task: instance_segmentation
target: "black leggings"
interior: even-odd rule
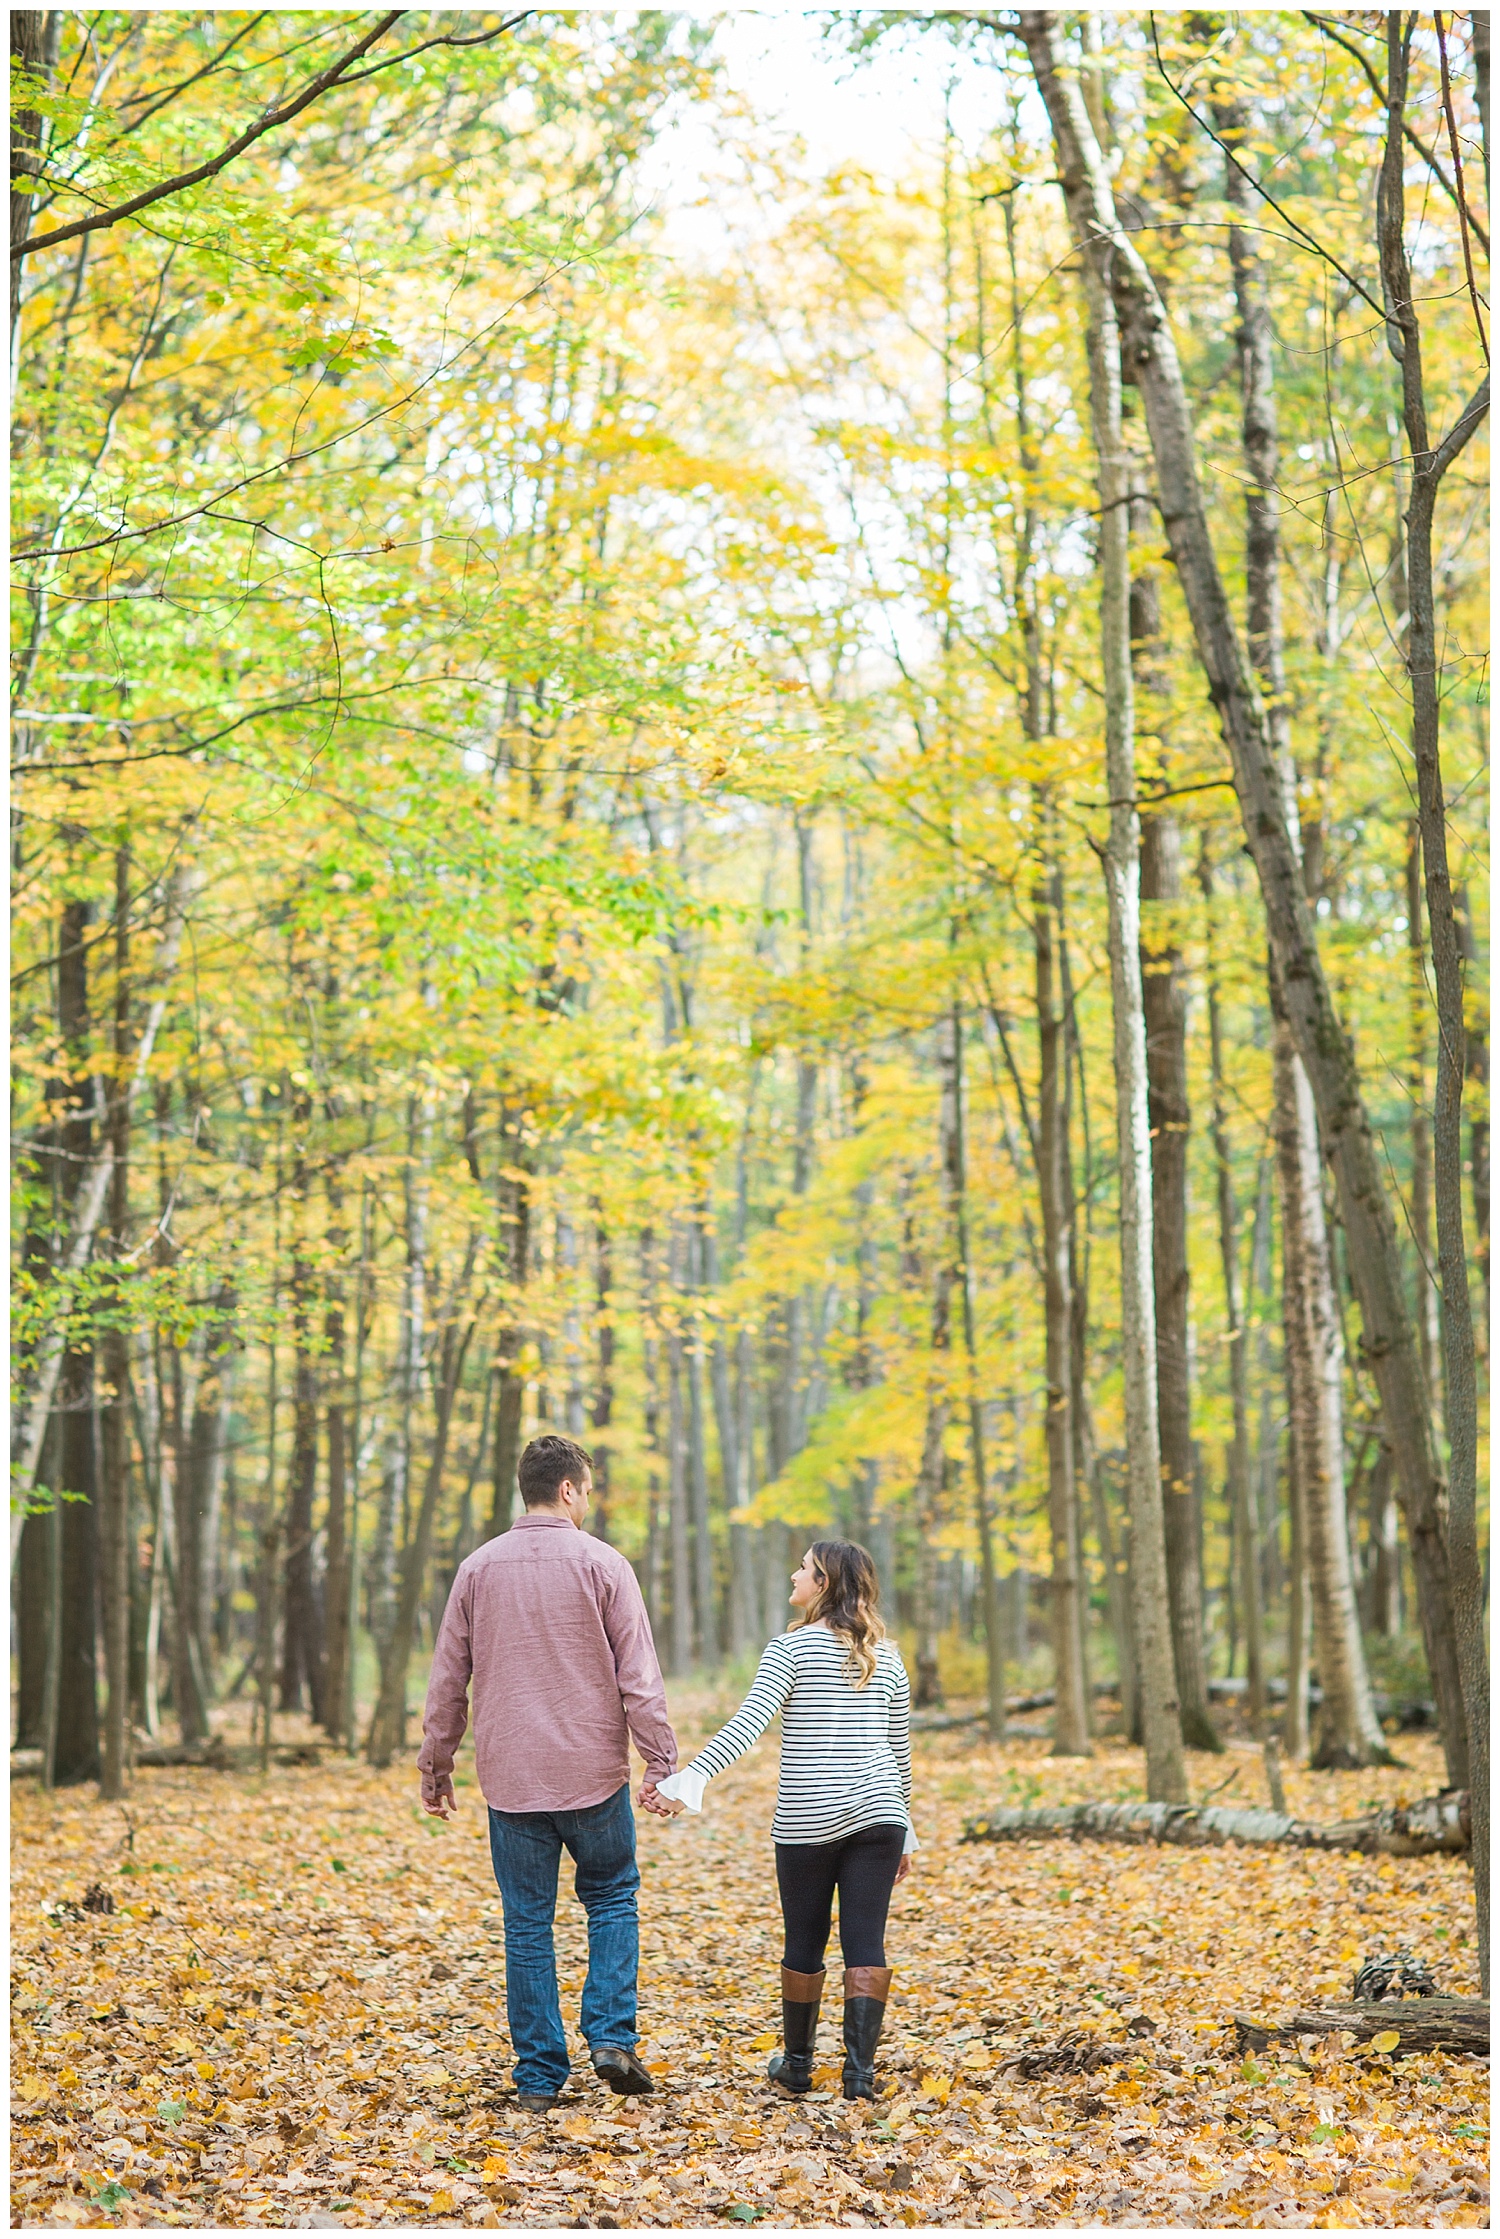
[[[906,1831],[903,1825],[881,1824],[868,1827],[839,1840],[815,1844],[775,1844],[776,1868],[785,1928],[784,1966],[801,1973],[816,1973],[822,1966],[830,1932],[834,1891],[838,1891],[840,1943],[845,1966],[885,1966],[884,1933],[891,1894],[904,1850]]]

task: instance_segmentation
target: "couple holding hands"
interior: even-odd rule
[[[635,2054],[639,1879],[629,1785],[629,1736],[647,1762],[638,1802],[661,1817],[700,1809],[705,1784],[750,1748],[780,1712],[783,1748],[772,1836],[786,1939],[781,1973],[783,2049],[769,2064],[770,2081],[790,2095],[809,2091],[835,1892],[844,1965],[843,2098],[874,2098],[874,2062],[891,1981],[883,1940],[890,1897],[917,1846],[910,1822],[909,1683],[877,1613],[878,1581],[868,1553],[847,1541],[814,1542],[791,1580],[795,1627],[770,1641],[742,1708],[681,1772],[645,1605],[627,1558],[582,1529],[592,1488],[591,1458],[580,1445],[551,1434],[528,1444],[517,1469],[525,1513],[462,1563],[451,1590],[434,1652],[419,1760],[424,1808],[445,1818],[455,1810],[452,1769],[472,1690],[476,1777],[488,1807],[491,1852],[504,1913],[507,2007],[519,2104],[538,2111],[551,2107],[571,2072],[558,1998],[553,1929],[561,1851],[568,1850],[588,1922],[589,1967],[579,2015],[596,2074],[617,2094],[651,2092],[654,2080]]]

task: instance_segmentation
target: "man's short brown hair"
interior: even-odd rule
[[[522,1499],[527,1509],[555,1505],[561,1484],[567,1479],[581,1489],[593,1466],[591,1453],[571,1440],[556,1434],[545,1434],[530,1441],[521,1455],[517,1473]]]

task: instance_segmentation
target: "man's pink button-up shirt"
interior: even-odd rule
[[[634,1572],[625,1556],[559,1514],[531,1511],[469,1557],[456,1574],[435,1648],[418,1765],[427,1783],[450,1773],[467,1720],[471,1677],[476,1768],[480,1789],[490,1807],[507,1812],[578,1810],[606,1800],[630,1779],[628,1730],[656,1781],[669,1777],[678,1753],[647,1614]]]

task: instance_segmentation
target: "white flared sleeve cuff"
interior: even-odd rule
[[[701,1811],[703,1794],[707,1784],[707,1775],[690,1768],[684,1768],[657,1784],[657,1793],[668,1800],[682,1803],[689,1812],[697,1813]]]
[[[912,1827],[908,1823],[903,1848],[903,1855],[909,1855],[919,1850],[921,1846]]]

